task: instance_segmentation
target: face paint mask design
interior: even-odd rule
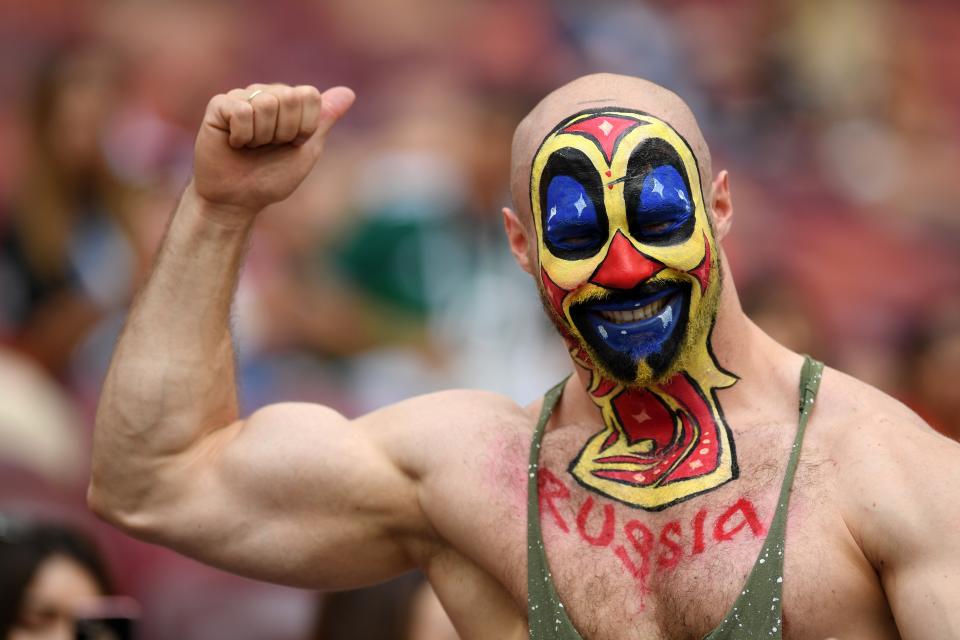
[[[721,369],[708,347],[720,290],[720,264],[703,197],[696,160],[687,142],[665,122],[644,113],[615,107],[579,113],[562,122],[545,139],[532,160],[531,204],[538,243],[541,294],[550,315],[568,342],[573,360],[592,371],[589,393],[602,415],[606,428],[588,441],[569,470],[585,487],[638,508],[657,510],[720,486],[738,475],[732,438],[715,397],[715,390],[733,385],[737,378]]]

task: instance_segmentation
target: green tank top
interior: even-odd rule
[[[779,495],[778,504],[767,536],[744,587],[725,618],[704,640],[728,640],[782,637],[782,605],[783,559],[789,497],[800,453],[804,433],[822,376],[823,365],[807,356],[801,371],[799,423]],[[528,619],[530,640],[583,640],[571,622],[556,591],[549,568],[541,531],[537,476],[541,444],[546,425],[561,394],[566,380],[550,390],[545,397],[531,447],[528,474]]]

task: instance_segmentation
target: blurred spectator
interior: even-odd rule
[[[5,332],[12,344],[53,372],[61,372],[74,347],[104,314],[126,303],[139,265],[132,209],[132,194],[106,167],[99,140],[116,99],[116,69],[106,53],[93,48],[64,50],[54,55],[38,73],[27,108],[29,145],[23,171],[8,210],[0,219],[0,279],[4,293],[0,302],[0,330]]]
[[[28,359],[0,347],[0,484],[10,479],[5,474],[9,467],[14,467],[60,487],[69,487],[84,482],[87,455],[79,412],[69,396],[41,369]],[[6,492],[0,490],[0,498]]]
[[[875,114],[888,104],[890,96],[890,66],[897,49],[890,46],[897,24],[894,3],[889,0],[808,0],[802,3],[780,2],[782,27],[777,35],[777,43],[786,66],[787,86],[792,102],[804,108],[816,110],[821,116],[833,118]]]
[[[383,584],[362,589],[332,593],[324,597],[321,611],[311,640],[458,640],[459,637],[431,587],[421,573],[411,573]]]
[[[97,551],[87,539],[70,528],[52,524],[25,524],[0,515],[0,640],[74,640],[76,619],[83,613],[95,608],[102,597],[111,593],[111,584],[106,568]]]

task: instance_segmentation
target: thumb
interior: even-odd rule
[[[355,99],[355,94],[350,88],[339,86],[327,90],[321,94],[321,112],[318,127],[314,139],[323,139],[332,126],[348,111]]]

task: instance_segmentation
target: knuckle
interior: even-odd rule
[[[300,85],[295,88],[295,90],[300,97],[306,99],[314,99],[319,100],[321,95],[320,91],[315,87],[311,85]]]
[[[234,100],[231,106],[233,115],[244,119],[248,119],[254,114],[254,106],[245,100]]]
[[[246,101],[250,106],[258,119],[263,119],[264,122],[270,120],[275,120],[279,109],[279,105],[276,96],[269,94],[260,94],[252,101]]]
[[[207,104],[207,110],[215,109],[224,105],[229,102],[229,98],[224,94],[217,94],[210,99]]]
[[[276,114],[280,106],[280,101],[278,96],[273,93],[265,93],[258,96],[257,103],[257,107],[262,107],[265,112],[272,114]]]
[[[299,106],[299,99],[296,93],[288,87],[277,89],[276,95],[280,106],[285,109],[290,109]]]

